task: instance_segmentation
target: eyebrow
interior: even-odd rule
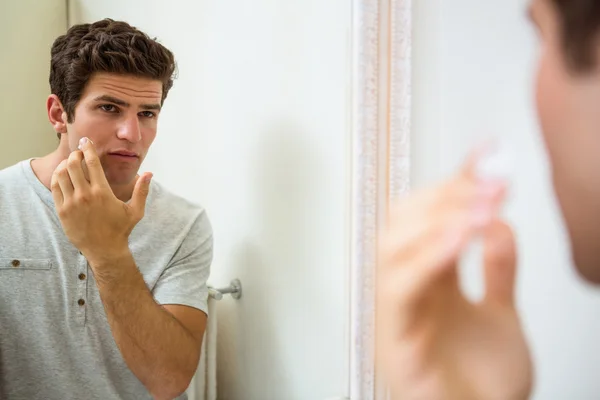
[[[129,107],[130,104],[120,99],[107,95],[102,95],[94,99],[95,102],[108,102],[124,107]],[[154,110],[161,111],[161,104],[141,104],[139,109],[150,110]]]

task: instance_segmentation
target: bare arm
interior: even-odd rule
[[[131,253],[127,252],[123,255],[94,265],[93,270],[102,272],[96,274],[97,283],[111,329],[116,342],[129,368],[157,399],[174,399],[186,390],[198,364],[202,339],[206,324],[207,316],[201,311],[187,306],[162,306],[156,303],[137,268]]]

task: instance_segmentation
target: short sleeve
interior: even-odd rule
[[[195,221],[172,259],[170,264],[161,275],[152,292],[155,299],[161,305],[171,304],[184,305],[199,309],[207,314],[208,289],[207,285],[213,256],[213,234],[210,222],[204,211]]]

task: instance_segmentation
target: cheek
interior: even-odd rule
[[[157,131],[156,132],[156,127],[152,127],[152,128],[148,127],[148,128],[142,130],[142,141],[145,148],[148,149],[154,141],[156,137]]]
[[[86,130],[82,127],[80,125],[77,120],[72,123],[68,125],[67,130],[68,135],[67,136],[70,151],[74,151],[78,149],[79,142],[82,137],[86,136],[85,134]]]
[[[150,119],[148,120],[142,120],[140,123],[141,134],[143,146],[147,148],[154,142],[157,134],[157,129],[158,123],[157,119]]]
[[[562,67],[551,52],[545,51],[541,56],[538,69],[536,87],[536,105],[538,117],[544,140],[546,147],[554,164],[557,160],[557,156],[568,137],[568,133],[573,127],[572,123],[574,116],[570,99],[573,93],[569,88],[566,74],[562,71]]]
[[[536,85],[536,107],[539,120],[544,136],[545,140],[548,141],[548,132],[552,127],[556,126],[556,122],[557,116],[555,111],[560,107],[556,104],[558,100],[557,95],[556,81],[553,75],[552,67],[549,63],[548,56],[542,53],[538,67]]]
[[[93,141],[98,148],[102,148],[104,144],[114,132],[115,128],[108,118],[99,118],[84,112],[77,113],[73,123],[68,125],[68,136],[69,146],[72,151],[76,150],[79,144],[80,138],[87,137]]]

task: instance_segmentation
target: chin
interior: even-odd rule
[[[125,186],[132,183],[136,177],[137,173],[132,173],[127,175],[121,174],[115,174],[110,176],[106,176],[108,181],[111,186]]]

